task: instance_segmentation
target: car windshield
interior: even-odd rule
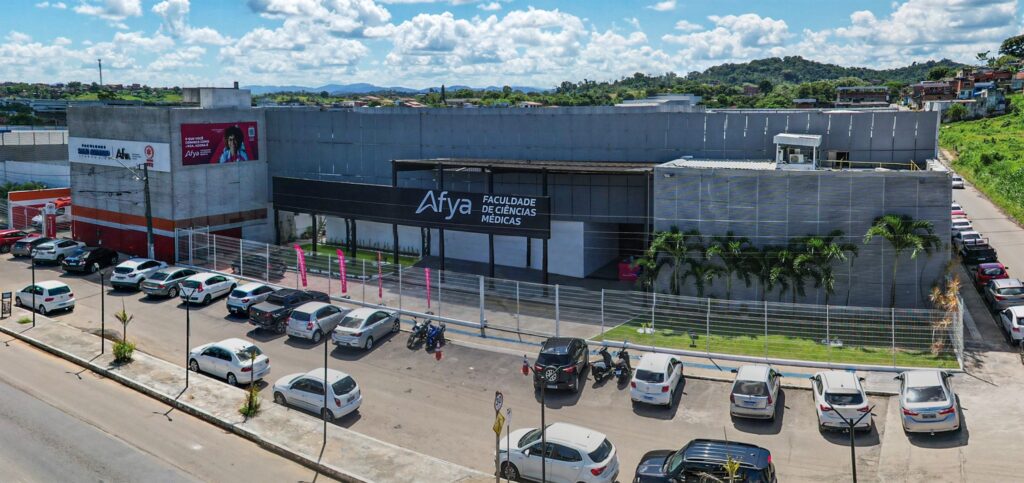
[[[123,274],[127,274],[133,272],[135,268],[129,267],[116,267],[114,270],[115,273]]]
[[[989,276],[995,276],[1003,274],[1003,272],[1002,268],[996,267],[992,267],[994,268],[986,268],[982,270],[982,274]]]
[[[59,295],[63,294],[70,293],[71,289],[67,286],[58,286],[60,287],[50,288],[48,291],[49,295]]]
[[[645,370],[636,370],[636,378],[637,380],[649,383],[662,383],[665,381],[665,377],[664,373]]]
[[[244,361],[262,354],[262,352],[259,348],[254,345],[251,345],[236,352],[236,356],[237,356],[239,360]]]
[[[538,428],[528,432],[520,439],[518,443],[518,447],[521,448],[528,446],[539,440],[541,437],[541,430]]]
[[[79,257],[87,253],[87,251],[81,248],[77,248],[72,251],[69,255],[69,257]]]
[[[348,328],[358,328],[362,326],[364,319],[360,317],[347,316],[339,323],[339,327]]]
[[[764,397],[768,395],[768,390],[767,386],[764,382],[754,381],[737,381],[734,386],[733,393],[738,395],[758,397]]]
[[[242,290],[240,290],[236,289],[231,292],[230,296],[234,298],[244,298],[244,297],[248,296],[248,293]]]
[[[356,383],[350,376],[346,376],[332,384],[332,388],[335,395],[342,395],[347,394],[352,391],[356,388]]]
[[[1007,296],[1011,296],[1024,295],[1024,287],[1009,287],[1005,288],[998,289],[999,295]]]
[[[298,310],[291,312],[291,318],[295,320],[302,321],[309,321],[310,319],[310,314],[304,312],[296,311]]]
[[[664,469],[666,474],[675,474],[678,469],[685,461],[684,454],[683,450],[679,450],[667,458]]]
[[[606,439],[598,446],[598,448],[588,454],[591,461],[598,463],[605,461],[610,455],[613,448],[612,444]]]
[[[277,294],[272,294],[268,297],[267,301],[274,304],[280,305],[284,305],[287,303],[287,299],[285,296]]]
[[[564,353],[541,352],[537,359],[537,364],[544,366],[557,366],[568,365],[570,362],[570,358],[568,354]]]
[[[196,289],[202,287],[202,283],[196,280],[186,280],[181,283],[181,286],[187,288],[192,289]]]
[[[906,402],[911,403],[925,403],[946,402],[946,397],[945,392],[941,386],[932,386],[928,387],[910,387],[906,389]]]
[[[864,402],[862,395],[859,393],[826,393],[825,398],[826,402],[834,406],[844,406],[859,405]]]

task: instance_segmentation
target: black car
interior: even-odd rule
[[[287,267],[282,261],[276,260],[272,257],[268,260],[267,256],[263,254],[248,254],[232,260],[231,265],[233,273],[237,275],[262,280],[279,279],[283,277]]]
[[[983,263],[992,263],[998,261],[998,256],[996,250],[986,243],[980,243],[976,244],[966,244],[961,247],[960,251],[960,255],[964,263],[968,265],[977,265]]]
[[[732,481],[751,483],[773,483],[777,481],[771,455],[768,450],[751,444],[721,440],[695,439],[678,451],[668,450],[650,451],[642,457],[635,474],[633,483],[671,483],[687,481],[705,481],[707,474],[721,481],[728,481],[725,466],[730,458],[739,464],[738,479]]]
[[[69,272],[81,272],[94,273],[100,268],[116,265],[118,262],[118,255],[116,251],[103,247],[83,247],[69,254],[62,262],[62,270]]]
[[[325,293],[311,290],[303,291],[292,289],[279,289],[269,296],[265,301],[249,308],[249,323],[260,329],[274,330],[279,333],[285,333],[287,322],[292,310],[305,303],[315,301],[330,303],[330,297]]]
[[[588,347],[584,339],[556,337],[545,340],[534,366],[534,385],[537,390],[544,386],[550,389],[570,389],[577,393],[581,386],[580,382],[584,372],[589,363],[589,354]]]

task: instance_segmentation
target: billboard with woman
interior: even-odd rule
[[[258,160],[258,135],[257,124],[254,120],[245,122],[196,124],[181,124],[182,164],[186,166],[193,165],[227,163]]]

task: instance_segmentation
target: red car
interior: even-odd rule
[[[966,218],[967,216],[965,211],[961,210],[951,210],[951,217],[954,218]]]
[[[1001,263],[996,262],[994,263],[985,263],[979,264],[972,275],[975,281],[976,286],[980,289],[985,287],[990,280],[1010,278],[1007,271],[1009,269]]]
[[[7,230],[0,230],[0,253],[9,253],[13,245],[18,241],[28,236],[29,234],[20,230],[9,229]]]

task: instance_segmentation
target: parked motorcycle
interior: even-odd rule
[[[421,321],[414,318],[414,324],[411,329],[407,344],[407,349],[412,349],[419,343],[426,339],[428,329],[430,326],[429,320],[425,320]]]
[[[601,359],[596,361],[591,361],[591,372],[596,382],[601,382],[613,375],[616,366],[606,346],[602,346],[598,352]]]
[[[431,352],[444,345],[446,341],[445,338],[446,324],[443,322],[439,322],[438,325],[429,324],[426,333],[426,349]]]
[[[617,355],[618,361],[617,361],[614,369],[614,373],[617,378],[620,385],[623,385],[629,381],[632,376],[632,368],[630,362],[630,356],[624,347],[622,350],[618,351]]]

